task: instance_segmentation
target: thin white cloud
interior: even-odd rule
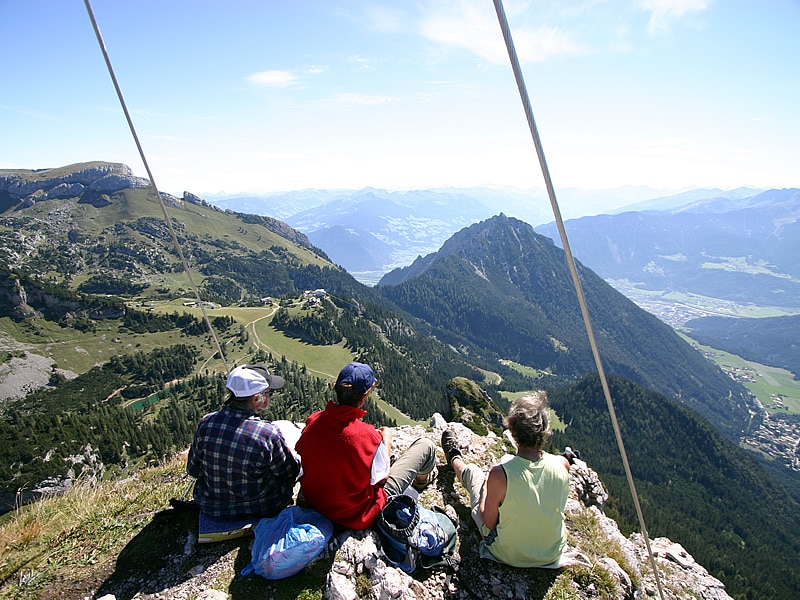
[[[400,9],[393,7],[374,5],[369,4],[362,8],[361,17],[366,23],[369,28],[382,33],[400,33],[405,31],[407,26],[405,13]]]
[[[523,30],[518,33],[512,33],[517,53],[522,61],[540,62],[557,56],[586,54],[590,51],[573,40],[570,34],[557,27],[540,27],[535,30]]]
[[[299,79],[295,74],[288,71],[278,70],[270,70],[253,73],[246,78],[252,84],[262,86],[282,88],[289,87],[298,83]]]
[[[646,10],[651,12],[648,28],[650,34],[657,34],[669,31],[673,22],[691,13],[706,11],[711,3],[711,0],[641,0],[640,5]]]
[[[52,114],[46,112],[33,110],[23,107],[0,104],[0,111],[7,111],[16,113],[38,120],[44,120],[51,121],[56,119]]]
[[[352,65],[358,71],[368,71],[373,69],[376,61],[373,59],[359,55],[355,55],[348,57],[348,63]]]
[[[151,110],[149,109],[132,109],[131,111],[134,115],[142,117],[164,117],[168,116],[165,113]]]
[[[398,100],[396,97],[377,95],[370,95],[351,93],[340,93],[335,96],[335,102],[342,104],[367,105],[375,105],[392,103]]]
[[[468,1],[457,2],[458,10],[451,5],[423,18],[420,29],[423,36],[436,43],[465,49],[493,63],[503,63],[508,61],[507,54],[495,12],[485,3],[479,5]],[[523,62],[541,62],[557,56],[584,54],[589,51],[574,40],[571,34],[559,27],[540,25],[535,27],[515,26],[512,22],[511,31],[518,58]]]

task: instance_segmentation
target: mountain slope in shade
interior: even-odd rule
[[[383,273],[400,264],[408,264],[419,255],[436,250],[455,230],[491,215],[491,209],[479,201],[465,194],[427,190],[403,192],[392,192],[374,189],[366,189],[358,192],[343,194],[323,205],[299,213],[285,219],[291,226],[305,233],[329,255],[333,261],[351,272],[375,271]]]
[[[341,265],[347,265],[348,272],[355,273],[374,270],[377,265],[382,265],[385,257],[390,255],[395,248],[390,244],[362,230],[357,230],[338,225],[311,232],[308,237],[315,246],[321,248],[328,248],[329,256],[332,262]]]
[[[439,338],[456,346],[466,341],[494,351],[498,355],[560,376],[575,377],[596,370],[577,299],[563,252],[550,239],[535,233],[531,226],[502,214],[462,230],[447,241],[437,253],[418,259],[411,266],[388,273],[380,282],[379,291],[409,313],[431,324]],[[617,292],[592,271],[577,264],[605,369],[610,373],[631,379],[689,405],[717,425],[726,434],[736,438],[750,425],[749,393],[684,341],[671,328]]]

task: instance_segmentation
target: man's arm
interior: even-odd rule
[[[187,460],[187,472],[191,477],[199,478],[201,474],[201,460],[199,454],[201,453],[199,449],[201,444],[201,437],[198,432],[196,432],[189,450]]]
[[[194,445],[190,448],[187,460],[187,473],[191,476],[197,478],[200,476],[200,469],[195,457]]]
[[[391,449],[393,437],[393,432],[391,428],[384,426],[378,430],[382,437],[382,440],[386,448],[388,455],[391,456]]]

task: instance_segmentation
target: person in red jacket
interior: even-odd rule
[[[362,407],[378,383],[370,366],[352,361],[341,370],[334,386],[337,400],[329,402],[324,410],[311,414],[295,447],[302,460],[301,491],[307,505],[321,513],[341,527],[359,530],[369,528],[386,503],[389,496],[403,493],[411,485],[419,491],[436,477],[436,443],[426,438],[419,438],[392,464],[390,460],[391,429],[383,427],[379,430],[361,420],[367,413]]]

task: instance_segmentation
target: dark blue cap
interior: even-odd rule
[[[339,374],[336,383],[337,387],[341,384],[349,384],[354,392],[360,394],[364,393],[374,386],[377,381],[370,366],[362,363],[355,362],[351,362],[342,369]]]

